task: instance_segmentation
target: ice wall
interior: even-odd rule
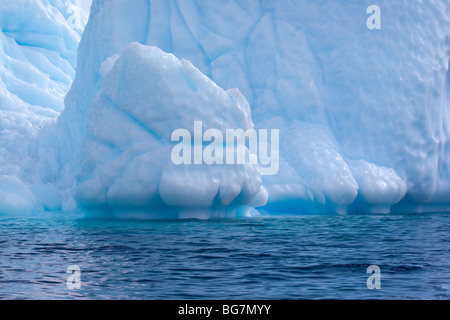
[[[94,0],[89,21],[79,47],[76,64],[76,49],[81,31],[74,28],[73,11],[75,2],[52,0],[0,2],[0,113],[0,201],[3,212],[67,209],[80,205],[95,211],[126,215],[159,210],[161,203],[189,216],[198,211],[204,216],[226,216],[241,206],[260,206],[268,201],[259,211],[305,213],[328,212],[376,212],[450,210],[450,71],[450,3],[446,0],[380,0],[376,3],[381,9],[381,30],[369,30],[366,25],[368,8],[374,1],[320,1],[298,0],[286,1],[240,0]],[[225,96],[235,87],[244,95],[238,99],[252,108],[246,117],[259,129],[280,129],[280,170],[277,175],[262,177],[250,168],[235,169],[187,168],[164,171],[167,143],[163,137],[171,134],[175,124],[184,126],[194,120],[208,120],[211,116],[195,113],[206,109],[219,112],[222,100],[211,99],[198,110],[192,103],[189,115],[173,109],[165,120],[131,126],[123,135],[110,121],[114,116],[119,123],[151,118],[158,106],[165,110],[177,103],[179,89],[186,94],[190,89],[170,76],[165,86],[151,83],[144,70],[158,70],[158,59],[164,60],[166,53],[173,53],[176,60],[186,59],[204,79]],[[111,87],[108,78],[122,78],[141,65],[147,65],[154,63],[120,86]],[[162,50],[155,61],[150,59],[146,47],[128,46],[135,41]],[[162,103],[150,96],[147,101],[139,95],[152,90],[165,93],[169,98]],[[219,195],[222,185],[240,200],[228,202]],[[246,126],[241,122],[230,122],[219,116],[219,130],[229,126]],[[76,76],[63,106],[62,102],[78,64]],[[188,101],[200,101],[209,95],[205,93]],[[105,141],[111,142],[112,151],[101,147]],[[143,91],[129,97],[129,92],[139,88]],[[157,136],[148,134],[157,127]],[[120,68],[128,60],[129,68]],[[175,62],[169,70],[178,70]],[[238,112],[236,104],[229,112]],[[64,108],[56,124],[52,123]],[[134,54],[147,52],[137,59]]]
[[[82,206],[89,209],[91,215],[130,218],[191,218],[234,217],[238,214],[249,214],[242,209],[261,193],[263,198],[259,205],[264,205],[267,197],[262,185],[259,167],[254,165],[175,165],[171,159],[173,146],[171,132],[184,127],[189,133],[189,137],[195,137],[194,121],[202,120],[202,130],[212,128],[224,131],[228,128],[241,128],[245,130],[253,127],[248,103],[238,90],[224,91],[186,60],[181,61],[171,54],[165,53],[158,48],[132,43],[121,52],[111,68],[109,60],[102,65],[102,88],[91,105],[87,130],[81,154],[81,170],[77,178],[76,201]],[[192,150],[193,144],[185,142],[188,150]]]
[[[90,20],[80,47],[79,56],[80,65],[75,83],[67,99],[67,109],[59,122],[76,151],[87,124],[89,106],[101,87],[100,67],[106,59],[119,53],[131,41],[158,47],[190,61],[222,88],[239,88],[250,104],[256,128],[281,128],[281,170],[277,176],[264,178],[263,182],[269,192],[269,202],[264,210],[306,212],[389,212],[395,204],[394,210],[411,210],[446,209],[450,201],[449,138],[449,103],[450,5],[448,1],[378,1],[382,15],[381,30],[369,30],[365,24],[369,16],[366,11],[373,1],[268,1],[136,0],[132,2],[120,0],[98,0],[93,3]]]
[[[58,191],[51,185],[42,185],[38,188],[31,187],[32,183],[42,183],[35,169],[39,161],[36,148],[37,143],[35,138],[45,126],[55,122],[60,113],[64,108],[64,99],[75,76],[77,49],[86,20],[85,14],[79,11],[76,1],[63,0],[1,0],[0,5],[0,213],[14,213],[31,212],[41,208],[54,209],[59,206],[47,198],[58,199]]]

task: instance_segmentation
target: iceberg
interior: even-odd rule
[[[77,187],[75,198],[81,206],[89,209],[91,215],[133,218],[183,217],[188,218],[235,217],[237,211],[246,214],[245,210],[241,208],[249,204],[260,192],[264,192],[258,166],[249,165],[217,166],[208,168],[204,165],[175,165],[171,160],[172,147],[171,133],[179,128],[190,128],[195,120],[202,119],[206,128],[239,128],[248,129],[253,127],[248,103],[238,90],[224,91],[204,75],[188,61],[182,60],[157,48],[131,43],[124,49],[111,70],[103,68],[103,85],[91,105],[81,156],[81,169],[77,179]]]
[[[42,183],[38,173],[35,169],[40,158],[36,148],[38,137],[46,127],[54,123],[64,108],[64,99],[71,86],[75,75],[78,45],[87,19],[86,15],[80,11],[76,0],[40,0],[32,1],[24,0],[10,1],[0,1],[0,213],[28,213],[46,209],[56,209],[61,206],[54,203],[48,207],[39,200],[48,205],[50,197],[54,201],[59,199],[59,191],[46,183]],[[37,190],[36,195],[31,189]]]
[[[0,65],[2,69],[0,84],[1,133],[0,152],[0,212],[72,209],[80,207],[95,215],[120,217],[205,218],[268,213],[372,213],[450,211],[450,4],[447,0],[421,1],[378,1],[381,17],[379,28],[368,28],[370,1],[280,1],[134,0],[94,0],[83,36],[74,27],[66,9],[77,2],[41,0],[32,8],[23,5],[1,4]],[[173,131],[180,128],[191,130],[194,121],[202,121],[206,129],[280,130],[279,170],[276,175],[262,176],[259,165],[175,165],[170,159]],[[20,10],[30,15],[22,25],[12,23]]]

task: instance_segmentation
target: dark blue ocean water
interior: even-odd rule
[[[276,217],[218,221],[125,221],[87,220],[78,214],[59,213],[29,217],[0,217],[0,299],[450,299],[450,214],[434,214],[319,216]],[[81,290],[69,290],[66,285],[67,269],[71,265],[78,265],[81,270]],[[369,265],[378,265],[381,269],[381,290],[368,290],[366,283],[369,276],[366,272]]]

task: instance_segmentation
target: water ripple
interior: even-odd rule
[[[35,217],[0,217],[0,299],[393,299],[450,299],[450,277],[449,214],[374,216],[308,216],[216,221],[131,221],[88,220],[69,214],[62,213],[57,216],[51,215]],[[382,290],[372,291],[366,288],[368,265],[379,265],[382,272]],[[81,270],[82,290],[74,291],[66,289],[67,267],[77,264]]]

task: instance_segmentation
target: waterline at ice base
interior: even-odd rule
[[[338,1],[186,0],[93,0],[89,18],[77,0],[17,0],[0,2],[0,214],[34,214],[45,211],[64,212],[82,210],[90,216],[153,219],[199,218],[203,219],[282,214],[428,212],[450,211],[450,5],[447,0],[421,1],[375,1]]]

